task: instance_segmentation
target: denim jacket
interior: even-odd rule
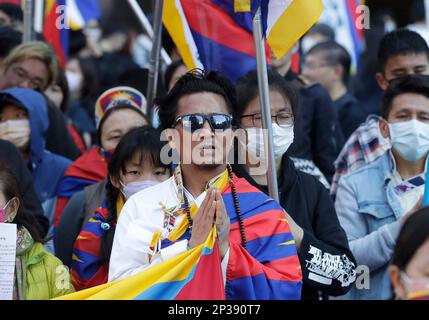
[[[364,300],[383,300],[392,298],[390,282],[388,276],[388,269],[398,234],[401,227],[403,214],[399,198],[395,193],[390,178],[394,168],[394,164],[391,152],[386,152],[382,157],[372,163],[350,174],[346,175],[340,180],[335,205],[340,222],[348,237],[350,247],[358,266],[368,266],[370,273],[369,289],[359,288],[359,275],[363,274],[358,272],[356,286],[341,299]]]

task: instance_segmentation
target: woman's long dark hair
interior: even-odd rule
[[[117,218],[116,202],[121,192],[112,184],[110,180],[120,181],[120,175],[126,173],[126,164],[130,161],[138,154],[140,164],[149,161],[155,167],[163,167],[170,171],[169,165],[162,164],[161,157],[161,150],[167,144],[160,139],[161,135],[160,131],[150,126],[144,126],[131,130],[122,138],[110,160],[108,168],[109,173],[109,177],[106,188],[106,204],[108,213],[108,217],[107,221],[110,226],[109,230],[104,234],[101,244],[101,258],[104,263],[108,262],[110,259]]]
[[[14,198],[19,199],[20,205],[17,213],[12,223],[16,224],[18,228],[25,227],[30,233],[34,241],[42,243],[43,240],[39,233],[37,229],[37,221],[35,217],[31,214],[27,213],[23,211],[23,203],[20,196],[18,179],[10,168],[4,163],[0,162],[0,192],[2,192],[7,202]]]

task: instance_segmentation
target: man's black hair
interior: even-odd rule
[[[411,75],[409,76],[405,76],[390,82],[390,85],[384,93],[382,100],[381,115],[384,119],[388,118],[394,99],[398,96],[407,93],[412,93],[422,95],[429,99],[429,76],[417,75]]]
[[[238,104],[237,115],[240,119],[244,113],[249,103],[253,100],[259,95],[258,78],[256,71],[251,71],[248,73],[239,79],[238,79],[236,87]],[[292,112],[296,115],[297,111],[298,101],[298,94],[295,88],[292,87],[278,72],[273,70],[269,70],[268,75],[269,89],[278,91],[282,95],[289,100],[292,108]]]
[[[2,59],[6,58],[13,49],[18,46],[22,43],[22,33],[16,30],[11,27],[0,27],[0,58]]]
[[[429,50],[428,45],[424,39],[417,33],[413,31],[406,29],[399,29],[386,34],[380,42],[378,52],[378,57],[379,65],[383,71],[388,60],[392,57],[400,55],[419,54],[426,54],[429,61]]]
[[[222,96],[225,100],[229,112],[236,121],[236,110],[238,110],[235,89],[232,83],[218,72],[212,71],[207,73],[203,70],[199,69],[195,69],[190,71],[179,79],[174,86],[165,97],[155,99],[155,103],[159,108],[160,127],[162,130],[173,127],[179,111],[178,108],[178,102],[182,97],[198,93],[208,92]]]
[[[11,20],[15,22],[16,21],[23,22],[23,12],[20,6],[16,4],[7,2],[8,3],[0,3],[0,11],[3,11],[6,15],[10,17]]]
[[[344,85],[348,87],[349,75],[350,77],[351,60],[351,56],[345,48],[339,44],[333,41],[328,41],[330,42],[325,42],[317,44],[308,51],[307,55],[316,54],[322,54],[327,64],[334,66],[336,65],[340,65],[343,67],[343,71],[342,80]]]

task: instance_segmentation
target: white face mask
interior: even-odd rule
[[[154,186],[160,183],[159,181],[151,180],[148,180],[144,181],[138,181],[130,183],[126,185],[125,185],[121,182],[122,188],[123,186],[122,192],[126,200],[127,200],[132,196],[137,193],[141,191]]]
[[[24,150],[28,147],[31,133],[30,123],[28,119],[23,120],[11,120],[5,121],[0,123],[0,139],[8,141],[15,145],[19,150]]]
[[[427,155],[429,151],[429,124],[427,124],[417,120],[408,121],[389,124],[392,147],[398,152],[401,157],[409,161],[416,161],[421,159]]]
[[[66,76],[70,92],[73,93],[77,93],[81,90],[83,79],[82,75],[79,73],[71,71],[66,71]]]
[[[294,141],[294,125],[285,125],[281,126],[277,124],[272,124],[273,131],[273,135],[274,153],[275,160],[279,160],[287,151]],[[257,159],[261,161],[261,163],[266,163],[265,150],[265,145],[262,128],[250,128],[246,130],[248,134],[248,140],[247,149],[249,153],[252,157]]]

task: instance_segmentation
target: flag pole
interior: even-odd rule
[[[160,52],[161,46],[162,28],[162,24],[163,8],[164,0],[158,0],[155,2],[154,15],[154,28],[153,26],[154,33],[154,37],[152,43],[152,49],[149,64],[148,88],[147,95],[147,115],[151,122],[153,122],[153,101],[156,95],[157,89],[158,80],[159,72]]]
[[[34,5],[33,0],[25,0],[24,15],[23,19],[24,21],[23,44],[32,41],[34,38]]]
[[[35,32],[42,33],[43,33],[43,29],[45,13],[44,8],[45,10],[44,1],[45,0],[35,0],[34,17],[34,28]]]
[[[269,195],[275,200],[279,202],[278,188],[276,166],[274,152],[272,121],[269,93],[269,89],[267,68],[265,46],[265,40],[262,32],[261,9],[259,8],[256,13],[253,22],[253,34],[255,47],[256,51],[259,92],[259,100],[261,111],[264,136],[264,140],[267,167],[267,174],[269,191]]]
[[[139,5],[137,1],[138,0],[128,0],[129,4],[139,20],[144,30],[151,40],[153,41],[154,37],[154,34],[153,29],[148,19]],[[164,64],[167,65],[171,64],[172,61],[168,54],[164,48],[161,48],[161,58]]]

